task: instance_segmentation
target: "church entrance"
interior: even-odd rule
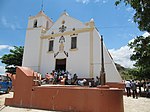
[[[66,71],[66,58],[64,59],[56,59],[55,70],[62,70]]]

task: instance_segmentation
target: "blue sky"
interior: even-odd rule
[[[96,27],[97,27],[101,35],[103,35],[105,44],[108,49],[112,55],[114,59],[114,61],[126,67],[131,67],[133,62],[129,62],[129,56],[131,52],[126,45],[131,40],[136,36],[144,34],[144,32],[140,32],[138,29],[136,24],[134,23],[132,18],[134,13],[134,10],[128,6],[124,6],[122,3],[119,7],[114,6],[115,0],[43,0],[43,7],[45,14],[51,18],[55,22],[60,16],[63,11],[66,10],[69,15],[83,22],[87,22],[88,21],[92,18],[94,19]],[[41,6],[42,0],[0,0],[0,57],[4,55],[5,54],[9,53],[9,49],[13,46],[23,46],[24,44],[27,25],[28,22],[28,18],[31,14],[32,16],[36,15],[41,9]],[[0,73],[4,73],[4,64],[0,63]]]

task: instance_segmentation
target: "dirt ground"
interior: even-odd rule
[[[133,99],[132,97],[128,97],[124,96],[124,112],[150,112],[150,98],[139,97],[138,99]]]
[[[138,99],[134,99],[131,97],[129,97],[123,96],[124,102],[124,112],[150,112],[150,98],[139,97]],[[34,109],[18,108],[12,107],[6,106],[8,107],[4,106],[4,105],[5,98],[11,98],[13,96],[13,92],[8,93],[10,94],[0,94],[0,111],[3,112],[49,112],[51,111],[41,110]]]

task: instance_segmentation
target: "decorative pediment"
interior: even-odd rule
[[[74,32],[82,30],[82,31],[84,30],[85,32],[85,29],[90,29],[90,27],[85,25],[85,24],[78,20],[67,15],[64,15],[60,16],[60,17],[53,25],[46,33],[46,34],[43,35],[45,36],[52,35],[52,32],[52,31],[56,33],[53,34],[55,37],[55,35],[60,34],[64,36],[63,34],[66,33],[70,35],[70,31],[73,35]]]

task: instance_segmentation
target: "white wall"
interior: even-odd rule
[[[23,61],[22,67],[23,66],[29,67],[36,71],[38,71],[39,64],[38,66],[39,61],[39,57],[40,49],[39,51],[40,47],[40,36],[38,35],[41,35],[41,28],[37,28],[36,30],[28,30],[26,33],[26,37],[24,50]]]
[[[101,55],[100,57],[101,52],[100,45],[101,47],[100,40],[100,36],[98,32],[97,32],[95,28],[93,31],[93,59],[94,73],[93,72],[94,79],[97,75],[99,77],[100,76],[100,72],[101,68],[100,69],[101,65],[100,67],[101,63]]]
[[[42,55],[41,60],[42,58],[41,65],[41,71],[44,75],[46,72],[50,72],[55,69],[55,63],[56,59],[61,59],[66,58],[66,70],[67,70],[73,74],[76,73],[80,76],[78,77],[89,77],[89,58],[90,60],[89,53],[89,46],[88,46],[90,42],[89,33],[87,32],[83,33],[81,33],[77,35],[77,49],[79,50],[72,51],[70,50],[71,46],[71,36],[69,35],[64,36],[65,40],[64,45],[64,51],[68,52],[68,57],[62,52],[57,55],[55,59],[54,57],[54,53],[57,53],[59,50],[59,45],[60,45],[59,41],[60,37],[55,37],[54,42],[54,52],[48,52],[49,41],[48,39],[44,39],[43,41],[42,50]],[[62,21],[65,21],[65,24],[63,25],[67,26],[66,32],[67,31],[72,31],[73,28],[78,29],[84,28],[88,27],[86,26],[81,22],[75,19],[65,15],[62,15],[55,23],[51,28],[45,35],[47,35],[51,34],[52,30],[55,33],[60,33],[58,28],[62,26]]]
[[[40,57],[41,50],[40,52],[41,44],[41,34],[42,28],[46,28],[46,24],[48,20],[49,24],[49,28],[51,27],[53,23],[48,19],[44,16],[43,15],[36,17],[37,16],[33,17],[30,17],[28,23],[28,27],[26,32],[26,36],[24,48],[23,62],[22,65],[23,66],[29,67],[38,72],[39,72],[40,65],[40,61],[41,55]],[[33,28],[34,24],[34,21],[37,20],[37,28]]]
[[[59,38],[61,37],[55,37],[54,42],[54,52],[48,52],[49,41],[48,39],[44,39],[43,41],[42,50],[42,55],[41,60],[42,58],[41,65],[41,71],[44,75],[46,72],[50,72],[55,69],[55,63],[56,59],[61,59],[66,58],[66,70],[67,70],[73,74],[76,73],[81,77],[85,77],[85,74],[88,78],[89,74],[89,45],[88,47],[89,41],[89,33],[80,33],[82,34],[78,34],[77,39],[77,50],[73,51],[70,50],[71,46],[71,37],[69,36],[64,36],[65,39],[64,48],[65,51],[68,52],[68,57],[62,52],[57,55],[55,59],[54,57],[54,53],[57,53],[59,50]]]
[[[104,65],[106,76],[106,81],[109,82],[121,82],[122,80],[120,75],[117,69],[116,68],[116,67],[113,60],[111,59],[110,54],[109,54],[107,49],[104,43],[104,42],[103,40],[103,44],[104,60]],[[101,37],[97,31],[95,29],[94,32],[94,63],[96,63],[98,64],[95,64],[94,69],[94,74],[96,77],[97,73],[99,77],[100,76],[101,64]],[[99,62],[99,65],[98,63],[96,62]]]
[[[89,50],[89,46],[88,46],[90,42],[88,41],[90,40],[89,37],[89,33],[80,33],[79,35],[78,33],[77,40],[77,46],[78,50],[76,51],[70,51],[69,53],[69,57],[68,57],[70,61],[69,60],[70,64],[69,62],[70,68],[68,68],[73,70],[70,72],[74,73],[77,73],[79,77],[89,77],[89,73],[90,67],[89,69],[90,65],[89,67],[90,60],[89,53],[90,55]],[[72,43],[70,42],[69,42],[70,44]]]

